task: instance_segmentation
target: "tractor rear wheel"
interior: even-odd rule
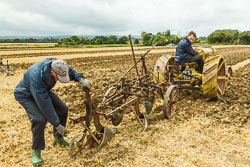
[[[168,68],[169,65],[175,65],[174,56],[170,55],[164,55],[162,56],[157,60],[155,65],[154,66],[154,74],[153,72],[154,76],[153,78],[154,82],[155,82],[159,83],[164,81],[168,81],[169,77],[169,73]]]

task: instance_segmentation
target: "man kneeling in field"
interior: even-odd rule
[[[68,112],[68,108],[64,102],[58,97],[52,89],[55,85],[58,80],[62,83],[66,83],[72,80],[80,82],[82,86],[91,89],[91,83],[85,79],[83,75],[77,72],[65,62],[62,60],[58,60],[54,58],[47,58],[32,65],[24,74],[24,76],[16,87],[14,93],[16,100],[24,107],[31,122],[31,128],[33,136],[32,149],[32,165],[42,165],[41,150],[45,149],[44,131],[47,121],[53,125],[54,145],[58,144],[61,145],[68,146],[70,143],[64,139],[65,134],[70,132],[65,128],[66,126]]]

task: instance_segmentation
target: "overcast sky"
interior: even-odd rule
[[[195,31],[198,36],[206,36],[218,29],[237,29],[241,31],[250,30],[250,0],[0,0],[0,36],[26,36],[83,35],[139,35],[143,31],[155,33],[165,31],[169,29],[174,34],[183,36],[191,30]]]

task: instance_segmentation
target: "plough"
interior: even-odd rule
[[[141,55],[140,59],[136,60],[134,52],[133,47],[131,36],[129,36],[130,43],[134,62],[134,65],[122,75],[118,81],[109,88],[104,95],[102,102],[98,105],[91,100],[91,96],[90,92],[86,89],[84,89],[86,96],[85,102],[86,110],[85,115],[75,119],[71,119],[73,122],[73,124],[81,124],[83,128],[83,132],[75,135],[71,141],[69,153],[71,157],[73,157],[82,150],[87,150],[93,148],[95,149],[94,153],[98,152],[110,141],[112,137],[119,130],[115,128],[111,128],[102,125],[100,121],[100,117],[104,117],[106,120],[110,120],[114,126],[118,126],[122,121],[125,110],[127,108],[133,107],[132,112],[135,116],[139,123],[142,127],[141,132],[145,131],[148,127],[150,115],[152,109],[156,98],[159,94],[163,100],[166,86],[166,81],[161,82],[156,84],[153,80],[153,76],[148,72],[146,65],[145,59],[146,55],[150,52],[157,43],[154,44],[145,54]],[[132,68],[136,70],[137,77],[129,80],[125,77],[132,71]],[[94,132],[90,129],[90,125],[93,120],[95,128]],[[140,74],[138,68],[138,63],[142,63],[142,68]]]

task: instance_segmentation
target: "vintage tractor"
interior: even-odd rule
[[[181,89],[185,89],[202,91],[204,95],[207,100],[220,98],[224,93],[227,83],[230,79],[232,75],[232,68],[225,65],[224,57],[220,54],[215,53],[215,49],[207,45],[202,45],[194,50],[202,50],[201,54],[203,57],[204,62],[203,73],[198,73],[196,69],[198,65],[196,62],[188,63],[181,65],[176,65],[174,56],[170,55],[164,55],[159,58],[156,63],[154,67],[154,80],[156,83],[160,83],[167,80],[168,85],[168,89],[164,97],[163,112],[166,117],[170,117],[176,108],[176,103],[178,95],[178,91]]]

